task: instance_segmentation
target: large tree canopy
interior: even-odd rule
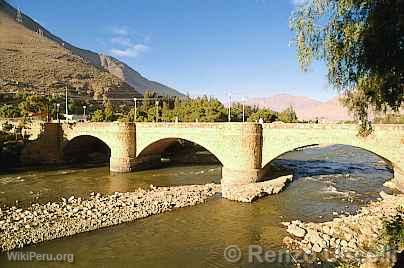
[[[297,8],[291,16],[290,25],[295,34],[295,41],[297,49],[299,62],[302,68],[306,70],[313,60],[324,60],[328,68],[328,78],[331,84],[345,95],[344,102],[357,118],[362,121],[362,129],[367,129],[368,113],[370,109],[386,112],[388,110],[398,111],[403,103],[404,93],[404,0],[308,0]]]

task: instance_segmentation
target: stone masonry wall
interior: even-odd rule
[[[313,144],[344,144],[362,148],[378,155],[386,159],[393,165],[397,183],[404,191],[404,179],[403,175],[404,165],[404,125],[373,125],[374,130],[373,134],[365,138],[357,137],[357,125],[345,124],[289,124],[273,123],[263,125],[263,155],[262,168],[271,161],[282,154],[297,148]]]
[[[151,145],[155,147],[157,153],[159,144],[162,140],[169,138],[178,138],[194,142],[204,147],[217,157],[223,166],[222,171],[222,182],[237,183],[253,182],[259,179],[261,167],[262,130],[261,126],[257,124],[244,123],[136,123],[136,155],[143,158],[145,150],[149,155],[153,152],[146,149]],[[162,147],[165,143],[160,143]]]

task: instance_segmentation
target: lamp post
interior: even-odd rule
[[[85,121],[87,121],[86,118],[86,105],[84,105],[83,108],[83,116]]]
[[[137,119],[137,98],[134,98],[135,106],[134,104],[135,114],[134,120],[136,123]]]
[[[66,86],[65,101],[65,112],[67,116],[68,114],[68,89]]]
[[[242,103],[242,121],[244,124],[245,120],[245,99],[243,96]]]
[[[56,104],[57,108],[57,122],[60,123],[59,114],[60,104],[58,103]]]
[[[228,122],[231,122],[231,104],[232,106],[231,101],[231,94],[229,91],[229,100],[228,115]]]
[[[157,99],[155,103],[156,107],[156,122],[158,122],[158,106],[159,102]]]

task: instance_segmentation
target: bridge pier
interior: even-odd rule
[[[136,155],[135,150],[135,124],[120,123],[116,123],[112,129],[109,134],[110,136],[110,141],[109,143],[111,148],[110,167],[110,172],[132,172],[135,164]]]
[[[222,169],[222,177],[221,181],[223,197],[227,198],[227,195],[231,195],[232,190],[245,184],[256,182],[260,180],[262,175],[262,139],[263,141],[262,132],[262,126],[259,124],[245,124],[239,126],[239,129],[231,136],[227,137],[228,143],[225,148],[228,152],[227,155],[228,161],[224,161]]]
[[[233,185],[239,185],[256,182],[260,180],[261,178],[262,169],[261,168],[257,169],[233,169],[223,166],[222,169],[222,184]]]
[[[126,157],[114,156],[111,155],[110,160],[110,171],[113,172],[129,172],[133,171],[133,166],[135,161],[134,158],[127,156]]]

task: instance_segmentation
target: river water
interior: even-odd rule
[[[283,248],[282,239],[287,235],[281,222],[297,219],[319,222],[332,219],[336,213],[352,213],[368,202],[377,198],[384,182],[392,177],[392,172],[386,163],[380,158],[366,151],[348,146],[336,145],[325,147],[315,147],[288,153],[273,162],[272,174],[282,174],[285,167],[294,173],[295,181],[282,193],[262,199],[252,204],[243,204],[223,199],[218,196],[214,197],[204,204],[180,209],[113,227],[34,245],[20,250],[22,252],[53,253],[74,253],[74,265],[66,263],[50,263],[38,262],[28,263],[7,261],[7,253],[0,254],[0,267],[182,267],[290,267],[289,260],[270,259],[275,263],[260,263],[260,259],[254,258],[252,263],[248,258],[249,245],[256,245],[266,252],[273,251],[279,254]],[[195,165],[183,167],[172,167],[126,174],[111,175],[107,167],[51,170],[26,171],[0,175],[0,201],[2,207],[13,205],[28,206],[32,202],[45,202],[58,200],[72,195],[85,197],[92,192],[111,193],[117,191],[132,191],[140,187],[193,184],[220,183],[220,167],[215,165]],[[230,245],[235,245],[241,250],[242,258],[235,264],[224,259],[224,249]]]

